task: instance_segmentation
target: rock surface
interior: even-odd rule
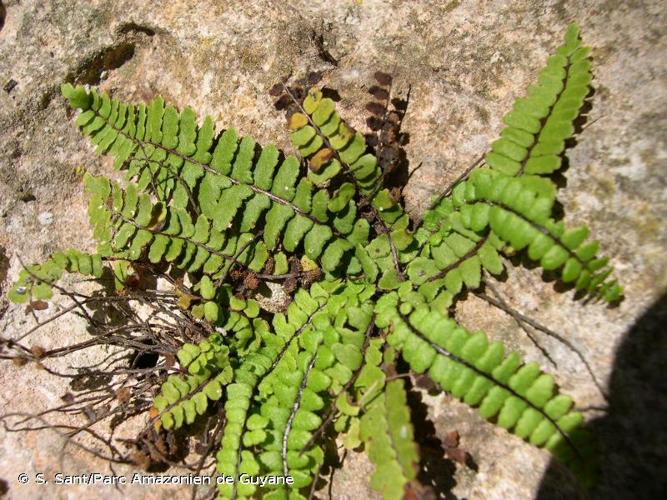
[[[604,468],[597,496],[607,498],[639,497],[663,491],[658,476],[651,476],[665,460],[666,429],[657,415],[664,414],[665,378],[651,378],[661,385],[647,388],[641,378],[664,367],[665,342],[657,335],[633,351],[647,358],[614,362],[626,335],[650,307],[661,319],[665,301],[659,301],[666,288],[667,151],[664,132],[667,128],[667,45],[664,3],[657,1],[442,1],[414,2],[365,0],[332,2],[200,1],[2,0],[0,11],[0,193],[0,258],[10,280],[15,277],[22,262],[39,261],[60,247],[91,248],[82,189],[74,169],[82,165],[94,172],[110,172],[110,163],[95,156],[91,147],[80,137],[56,89],[65,80],[97,85],[123,99],[141,101],[160,94],[179,107],[188,105],[217,119],[218,128],[232,126],[262,142],[290,149],[282,115],[274,110],[267,90],[282,76],[324,69],[326,83],[341,93],[340,112],[358,128],[364,128],[366,93],[376,69],[394,73],[398,92],[412,91],[403,130],[409,133],[408,157],[414,173],[405,192],[409,209],[416,214],[483,152],[501,129],[501,117],[530,83],[571,20],[581,25],[585,42],[593,47],[595,92],[588,122],[571,151],[560,198],[569,223],[585,222],[611,259],[625,287],[626,300],[616,309],[573,301],[572,292],[556,293],[554,282],[545,283],[538,269],[510,268],[506,282],[496,285],[510,304],[567,337],[585,356],[599,381],[611,381],[612,425],[602,425]],[[439,436],[457,428],[463,446],[477,463],[477,471],[457,465],[451,494],[461,498],[571,498],[577,493],[570,477],[553,466],[541,487],[550,456],[480,420],[472,410],[442,395],[426,398]],[[103,471],[100,465],[76,449],[61,453],[62,440],[50,434],[11,434],[0,430],[0,475],[9,485],[9,498],[125,498],[180,498],[184,492],[172,489],[59,487],[55,489],[17,483],[17,473]],[[558,367],[553,367],[507,316],[474,297],[459,306],[460,319],[471,328],[482,328],[556,372],[558,383],[584,407],[597,408],[605,402],[579,359],[555,340],[538,336]],[[33,368],[0,363],[0,413],[44,408],[65,392],[62,383]],[[365,484],[371,466],[357,456],[334,475],[333,498],[366,498],[372,495]],[[30,324],[20,309],[11,305],[0,319],[4,336],[17,337]],[[51,344],[83,336],[81,325],[71,322],[45,332],[37,341]],[[604,421],[600,412],[588,411],[587,417]],[[641,330],[655,333],[658,324]]]

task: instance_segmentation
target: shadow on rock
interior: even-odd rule
[[[591,422],[589,426],[599,441],[600,471],[597,486],[591,491],[591,497],[597,499],[648,499],[667,498],[667,293],[639,318],[622,342],[617,353],[609,387],[609,407],[606,415]],[[553,460],[543,479],[537,498],[541,500],[584,497],[576,494],[565,485],[563,467]]]

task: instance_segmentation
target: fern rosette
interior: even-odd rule
[[[477,408],[482,416],[536,446],[546,448],[584,477],[593,475],[593,443],[571,398],[558,392],[554,378],[482,332],[470,332],[449,316],[449,308],[465,289],[475,291],[484,286],[485,274],[500,276],[505,266],[504,255],[521,252],[583,295],[612,303],[621,299],[621,289],[584,225],[569,230],[554,214],[557,190],[549,176],[561,167],[567,140],[573,136],[592,80],[589,50],[581,45],[577,26],[570,26],[563,42],[527,93],[502,120],[506,126],[480,164],[442,195],[418,222],[412,220],[386,185],[381,164],[363,135],[345,122],[336,110],[335,102],[315,86],[299,95],[282,85],[292,105],[287,125],[297,155],[285,155],[273,146],[262,147],[231,129],[217,133],[212,117],[199,122],[190,107],[179,111],[158,96],[147,104],[126,104],[98,90],[64,83],[62,93],[79,113],[75,123],[101,153],[114,157],[114,167],[125,172],[125,183],[86,174],[83,181],[90,200],[88,210],[98,251],[92,255],[73,250],[55,253],[45,263],[26,267],[8,296],[15,302],[49,299],[64,272],[113,277],[118,293],[126,293],[127,276],[142,266],[177,276],[178,308],[205,328],[206,337],[181,344],[176,351],[177,371],[165,376],[153,402],[154,424],[175,433],[216,411],[224,424],[216,455],[218,473],[236,479],[219,485],[220,497],[303,498],[317,483],[325,459],[324,442],[338,436],[348,448],[364,447],[375,467],[370,484],[386,498],[400,498],[417,479],[420,461],[407,396],[410,386],[396,373],[399,355],[413,374],[427,374],[442,390]],[[267,306],[262,294],[267,283],[282,284],[292,298],[283,309]],[[239,480],[243,476],[291,477],[291,484],[259,484]]]

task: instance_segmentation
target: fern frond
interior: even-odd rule
[[[397,379],[387,383],[385,390],[373,403],[361,419],[360,434],[361,438],[367,445],[368,457],[375,466],[375,471],[370,480],[371,487],[382,494],[385,499],[403,499],[405,486],[416,478],[419,459],[417,446],[414,441],[414,433],[410,418],[410,409],[407,404],[407,397],[403,380]]]
[[[481,415],[487,419],[495,419],[496,423],[536,446],[545,447],[566,464],[571,465],[573,470],[591,472],[593,448],[591,435],[583,429],[583,416],[572,408],[572,398],[557,393],[553,377],[542,372],[536,363],[524,363],[517,353],[506,354],[502,342],[490,342],[484,332],[471,333],[424,302],[422,295],[405,288],[379,299],[376,309],[378,326],[392,329],[386,341],[401,351],[401,355],[416,373],[426,373],[444,389],[471,406],[478,407]]]
[[[178,429],[184,424],[191,425],[198,415],[202,415],[206,412],[209,400],[217,402],[223,395],[223,388],[231,381],[232,369],[228,357],[229,350],[224,343],[222,336],[218,334],[213,334],[198,344],[187,343],[182,346],[177,355],[181,368],[187,370],[187,375],[170,375],[163,384],[159,393],[154,400],[154,406],[160,413],[160,422],[165,429]]]
[[[66,272],[76,273],[101,279],[104,269],[102,257],[96,254],[90,254],[74,249],[53,253],[47,260],[40,264],[29,265],[20,271],[18,279],[14,283],[8,293],[8,299],[15,303],[25,303],[32,300],[47,300],[53,297],[53,286],[62,276]]]
[[[496,175],[490,170],[480,169],[472,174],[470,180],[455,191],[453,201],[460,207],[462,221],[476,232],[482,231],[488,226],[497,236],[517,250],[527,249],[527,254],[530,259],[538,261],[544,270],[553,271],[559,270],[563,282],[574,284],[575,288],[610,302],[618,301],[622,290],[615,280],[607,280],[612,271],[607,265],[609,259],[597,257],[598,242],[586,242],[589,231],[586,225],[567,230],[562,222],[557,222],[550,217],[555,198],[528,188],[517,179]]]
[[[589,49],[581,46],[577,25],[571,25],[565,36],[565,41],[540,74],[539,83],[529,88],[528,97],[517,100],[512,111],[503,119],[507,126],[486,157],[487,167],[478,167],[445,198],[425,214],[416,238],[424,245],[420,257],[412,262],[407,271],[413,281],[421,285],[426,297],[433,299],[437,290],[444,288],[451,294],[458,294],[463,283],[472,290],[479,285],[481,267],[493,274],[500,274],[503,266],[498,254],[503,242],[515,250],[527,249],[528,258],[538,261],[546,271],[559,270],[563,282],[572,283],[577,290],[612,303],[620,299],[623,291],[614,279],[607,279],[611,273],[607,259],[597,257],[598,242],[583,243],[588,235],[588,227],[582,226],[566,231],[562,223],[551,219],[556,190],[550,179],[541,176],[551,174],[560,167],[566,140],[574,134],[574,123],[589,92],[591,79]]]
[[[435,282],[442,277],[441,285],[454,294],[460,291],[462,283],[474,290],[479,284],[481,266],[493,274],[499,274],[503,267],[498,252],[505,244],[517,251],[527,249],[528,258],[539,262],[546,271],[558,271],[563,282],[573,284],[575,289],[608,302],[617,301],[623,293],[615,279],[608,279],[613,270],[607,265],[608,259],[597,256],[599,244],[595,241],[586,242],[589,232],[586,225],[567,230],[562,222],[555,221],[551,216],[555,200],[555,192],[547,192],[524,182],[519,178],[508,177],[488,168],[481,168],[472,172],[468,180],[462,182],[453,190],[451,198],[444,199],[429,215],[417,236],[424,245],[420,259],[414,259],[406,271],[415,283]]]
[[[307,257],[318,260],[326,272],[362,273],[359,261],[350,253],[356,244],[366,245],[370,226],[366,220],[357,218],[358,210],[350,192],[343,190],[330,197],[326,189],[316,189],[311,181],[303,177],[298,159],[290,155],[280,162],[280,152],[271,145],[258,152],[255,142],[249,138],[238,139],[234,129],[226,130],[216,140],[211,119],[207,118],[201,128],[196,127],[194,114],[187,108],[180,114],[171,106],[165,107],[161,98],[156,98],[149,106],[125,104],[96,91],[64,84],[62,90],[73,107],[82,106],[77,122],[85,136],[89,135],[100,152],[115,156],[117,169],[129,165],[128,178],[136,178],[139,191],[147,190],[155,194],[160,201],[175,209],[187,209],[190,203],[199,208],[215,230],[222,233],[233,227],[238,227],[241,233],[257,234],[259,228],[267,252],[274,252],[279,246],[291,255],[302,245]]]
[[[517,251],[525,249],[529,258],[538,262],[546,271],[558,271],[563,282],[573,284],[575,289],[610,302],[618,300],[623,292],[615,279],[608,279],[612,271],[607,258],[597,256],[599,244],[595,241],[585,242],[589,232],[586,225],[567,230],[562,222],[550,218],[556,195],[533,189],[517,178],[508,177],[487,168],[472,171],[469,179],[456,186],[451,197],[445,200],[425,219],[423,230],[417,237],[424,244],[420,258],[414,260],[406,270],[414,283],[422,286],[426,297],[433,298],[433,289],[441,286],[455,296],[464,284],[471,289],[479,287],[482,268],[496,275],[502,272],[503,265],[498,252],[506,245]]]
[[[514,176],[549,175],[560,168],[566,140],[573,136],[575,132],[574,122],[579,115],[585,99],[590,91],[591,76],[590,49],[581,45],[578,27],[573,24],[567,29],[564,42],[548,60],[546,66],[539,74],[537,84],[528,88],[528,95],[515,101],[513,109],[502,120],[508,126],[501,132],[501,138],[492,143],[491,150],[485,157],[486,163],[493,169],[506,175]]]
[[[385,241],[390,252],[382,256],[391,258],[375,260],[360,243],[356,245],[355,253],[369,281],[375,281],[379,272],[384,276],[382,286],[387,289],[402,280],[399,272],[401,263],[409,261],[414,255],[400,255],[413,244],[414,237],[409,229],[410,221],[409,217],[387,189],[382,189],[382,172],[376,157],[370,153],[363,135],[353,130],[339,115],[331,98],[325,97],[317,87],[311,87],[302,104],[297,102],[302,112],[291,114],[289,121],[292,142],[302,156],[310,158],[308,176],[317,186],[325,186],[335,179],[342,182],[335,192],[330,203],[339,207],[358,193],[362,200],[371,206],[378,221],[383,226],[380,238]]]
[[[328,392],[338,392],[363,364],[361,349],[371,318],[373,306],[367,300],[373,292],[373,287],[329,282],[312,286],[310,292],[298,291],[286,314],[275,314],[271,330],[266,330],[262,338],[264,346],[255,353],[247,355],[235,373],[234,380],[240,387],[233,389],[249,395],[247,405],[243,403],[243,412],[237,410],[232,414],[239,417],[224,429],[222,449],[218,456],[220,472],[234,476],[244,470],[255,469],[269,475],[290,476],[294,478],[294,486],[299,489],[311,483],[315,471],[324,458],[320,446],[310,446],[312,432],[323,422],[318,414],[324,411]],[[225,484],[221,489],[222,496],[249,495],[255,490],[251,487],[238,490]],[[236,398],[232,403],[229,398],[226,406],[238,410]],[[243,470],[243,459],[247,463]]]
[[[335,103],[331,98],[325,97],[317,87],[312,87],[308,92],[301,107],[302,113],[294,113],[289,120],[289,126],[292,130],[291,137],[292,142],[304,158],[310,158],[309,163],[310,167],[308,177],[317,185],[324,185],[342,171],[351,175],[353,183],[344,184],[337,190],[337,196],[351,197],[357,187],[362,195],[371,198],[381,187],[382,173],[375,155],[366,153],[367,145],[363,135],[353,130],[340,116],[336,110]]]

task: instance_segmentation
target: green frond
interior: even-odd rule
[[[98,254],[90,254],[73,249],[53,253],[47,260],[40,264],[29,265],[20,271],[17,281],[13,284],[8,293],[8,297],[12,302],[21,304],[34,300],[47,300],[53,297],[53,286],[62,276],[66,272],[76,273],[101,279],[104,269],[103,258]]]
[[[536,176],[549,175],[560,168],[566,141],[575,134],[575,122],[589,93],[592,79],[590,57],[590,49],[581,45],[578,26],[571,25],[566,34],[564,42],[548,60],[546,66],[539,74],[538,83],[529,87],[527,96],[516,100],[512,110],[502,119],[506,126],[501,133],[501,137],[492,144],[491,150],[485,157],[486,163],[495,170],[509,176]]]
[[[403,380],[397,379],[387,383],[384,392],[378,396],[361,419],[360,434],[361,438],[366,444],[369,458],[375,466],[375,471],[370,480],[371,487],[382,494],[383,498],[400,500],[404,498],[404,488],[411,481],[416,479],[419,460],[418,448],[414,441],[414,433],[410,418],[410,409],[407,403],[407,397]]]
[[[387,189],[382,189],[383,175],[375,156],[367,152],[367,146],[363,135],[353,130],[339,115],[332,99],[323,96],[321,90],[314,86],[309,91],[301,107],[302,113],[293,114],[289,121],[292,142],[302,156],[309,159],[308,177],[318,186],[326,186],[334,179],[349,179],[353,182],[343,182],[335,191],[329,203],[329,209],[333,211],[344,210],[357,192],[369,202],[386,228],[382,238],[393,246],[396,254],[408,250],[414,250],[413,236],[408,227],[410,221],[402,206],[395,200]],[[356,244],[355,255],[368,279],[374,281],[379,273],[385,276],[385,283],[389,282],[395,271],[396,264],[394,256],[382,255],[389,258],[377,261],[366,251],[362,242],[352,241]],[[408,262],[414,255],[398,255],[398,262]],[[351,215],[349,224],[355,223]]]
[[[98,251],[93,255],[74,250],[52,254],[44,263],[23,268],[8,297],[18,303],[49,299],[65,271],[99,278],[111,275],[117,292],[132,284],[131,275],[144,267],[178,275],[173,296],[174,309],[202,327],[202,342],[183,344],[177,353],[178,369],[171,370],[154,399],[152,424],[175,431],[224,406],[224,426],[217,455],[217,471],[235,481],[218,485],[221,498],[304,498],[325,460],[323,442],[333,434],[350,450],[363,444],[375,468],[370,485],[386,498],[404,498],[406,487],[417,478],[419,458],[403,379],[395,376],[395,359],[400,353],[412,373],[427,373],[442,389],[479,410],[481,415],[529,442],[548,449],[586,480],[594,475],[593,444],[570,397],[558,393],[553,377],[480,332],[470,332],[447,317],[447,310],[462,290],[480,288],[484,272],[497,276],[505,269],[502,255],[520,251],[582,293],[611,303],[621,298],[621,289],[585,225],[569,229],[553,215],[557,191],[549,176],[560,168],[567,140],[571,138],[592,82],[588,49],[580,45],[578,28],[573,25],[539,77],[503,120],[506,126],[485,157],[485,163],[455,183],[415,225],[388,188],[376,157],[369,153],[364,136],[344,122],[333,101],[312,87],[302,103],[290,94],[299,112],[290,114],[288,127],[299,158],[281,153],[274,145],[262,147],[232,128],[217,133],[211,117],[199,122],[193,109],[178,110],[158,96],[146,104],[126,104],[100,91],[64,83],[60,90],[78,112],[75,123],[101,154],[112,156],[115,169],[126,172],[125,183],[86,174],[83,180],[89,198],[88,213]],[[285,284],[292,301],[278,312],[261,297],[265,280]],[[289,477],[294,481],[258,486],[241,480],[243,475]]]
[[[491,170],[481,169],[472,174],[470,180],[460,187],[460,197],[454,196],[454,203],[460,207],[462,221],[476,231],[481,231],[487,226],[502,240],[516,250],[526,249],[529,258],[538,262],[547,271],[558,271],[564,283],[573,283],[575,288],[609,302],[614,302],[620,298],[622,291],[616,281],[607,279],[613,270],[607,265],[608,259],[597,256],[598,242],[586,242],[589,232],[586,225],[567,230],[563,223],[550,218],[555,198],[525,186],[520,180],[494,174]]]
[[[158,97],[147,106],[124,104],[93,89],[89,91],[66,84],[62,87],[66,96],[78,96],[86,92],[87,99],[72,97],[70,103],[82,110],[76,121],[83,134],[89,136],[100,152],[114,156],[116,168],[128,168],[128,179],[136,179],[136,189],[154,194],[160,202],[174,209],[188,210],[192,206],[198,206],[216,231],[223,233],[229,229],[255,235],[260,234],[264,255],[283,249],[291,254],[300,249],[311,259],[320,261],[325,272],[361,275],[363,270],[353,250],[356,244],[367,245],[370,229],[366,220],[359,219],[352,186],[344,184],[332,195],[305,177],[298,160],[291,155],[281,159],[281,153],[272,145],[260,150],[251,138],[239,139],[233,129],[227,130],[215,139],[212,121],[208,117],[200,128],[196,127],[193,111],[186,108],[180,115],[172,106],[166,106]],[[259,268],[264,262],[258,259],[255,264]]]
[[[166,207],[162,202],[153,203],[147,193],[139,193],[132,183],[125,189],[107,179],[87,175],[84,180],[90,197],[89,211],[90,221],[99,244],[98,251],[103,255],[132,261],[147,257],[151,263],[167,262],[190,273],[203,273],[204,277],[195,286],[213,310],[216,306],[212,301],[218,297],[218,286],[214,284],[229,273],[231,266],[237,266],[255,272],[262,271],[270,255],[268,246],[252,232],[240,232],[234,228],[224,227],[219,222],[223,216],[203,210],[196,218],[183,208],[171,205]],[[333,271],[343,258],[343,252],[352,245],[340,238],[329,245],[319,260],[324,269]],[[268,216],[270,227],[275,229],[279,223],[271,216],[271,210]],[[290,229],[289,225],[282,247],[289,246]],[[206,191],[202,189],[199,197],[206,196]],[[216,313],[211,312],[206,316],[216,317]]]
[[[391,332],[387,339],[388,343],[401,351],[401,355],[415,373],[426,373],[446,391],[470,405],[479,408],[480,414],[536,446],[547,448],[557,457],[585,477],[593,473],[593,437],[583,429],[583,416],[572,408],[572,398],[558,393],[553,377],[542,372],[536,363],[524,363],[517,353],[506,353],[502,342],[490,342],[483,332],[471,333],[424,302],[422,296],[405,288],[397,293],[387,294],[379,300],[376,309],[378,327],[390,327]]]
[[[609,278],[612,269],[607,266],[607,258],[597,258],[598,242],[584,242],[588,235],[588,227],[582,226],[569,230],[552,218],[556,189],[548,176],[559,168],[567,139],[574,135],[574,124],[589,92],[591,79],[589,49],[580,45],[578,26],[570,25],[564,43],[548,61],[546,68],[540,74],[539,83],[529,88],[528,96],[517,100],[513,109],[504,119],[507,126],[486,157],[487,167],[478,167],[445,198],[425,214],[416,238],[422,245],[421,257],[411,262],[407,272],[429,299],[435,299],[437,291],[443,289],[455,296],[463,286],[473,289],[479,285],[481,268],[498,275],[503,267],[499,254],[506,244],[509,251],[527,249],[527,255],[548,271],[558,271],[564,283],[572,283],[577,290],[612,303],[622,298],[622,290],[615,280]]]
[[[587,242],[589,231],[586,225],[567,230],[563,223],[551,218],[556,195],[534,187],[520,178],[509,177],[488,168],[481,168],[473,171],[467,180],[462,182],[453,190],[451,198],[446,198],[430,212],[416,236],[422,247],[421,256],[410,263],[408,273],[413,282],[427,289],[426,298],[434,298],[432,291],[437,283],[455,296],[464,284],[471,289],[479,287],[481,267],[496,275],[502,272],[503,265],[498,252],[506,247],[515,251],[525,250],[530,259],[539,262],[544,270],[558,272],[563,282],[572,284],[577,290],[608,302],[618,301],[622,295],[622,289],[614,279],[608,279],[612,271],[607,258],[597,256],[599,244],[595,241]]]
[[[362,349],[371,319],[373,306],[367,301],[374,287],[330,282],[312,286],[310,292],[298,291],[286,314],[275,314],[271,327],[263,332],[261,349],[246,356],[234,375],[234,382],[227,391],[235,391],[233,398],[229,396],[225,407],[229,420],[223,434],[221,450],[218,455],[218,471],[233,476],[244,473],[293,477],[295,490],[307,486],[324,458],[322,449],[315,443],[310,443],[313,433],[322,423],[321,415],[333,394],[338,393],[362,365]],[[247,496],[255,493],[254,485],[221,485],[220,492],[223,497]],[[271,495],[278,497],[285,489],[279,487]]]
[[[198,344],[185,343],[177,353],[177,358],[182,369],[187,371],[187,375],[170,375],[163,384],[159,393],[154,400],[154,406],[159,411],[160,421],[165,429],[178,429],[184,425],[189,425],[193,423],[197,416],[202,415],[207,411],[209,401],[217,401],[223,397],[223,389],[232,379],[232,368],[229,361],[229,351],[221,335],[213,334]]]

